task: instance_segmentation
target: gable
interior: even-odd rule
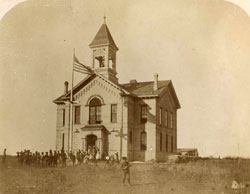
[[[181,107],[175,91],[171,80],[168,85],[166,85],[168,86],[163,89],[165,90],[163,90],[159,93],[159,97],[161,98],[165,98],[163,97],[166,96],[166,95],[170,97],[171,103],[178,109],[182,108]]]
[[[95,78],[85,85],[83,87],[79,88],[77,92],[73,94],[74,100],[85,103],[87,106],[91,98],[97,97],[102,101],[102,105],[103,104],[108,102],[106,101],[113,102],[121,100],[121,97],[122,91],[117,88],[113,87],[112,85],[100,78],[101,77],[96,76]]]
[[[102,89],[102,92],[106,92],[105,91],[114,95],[117,94],[115,95],[119,94],[119,96],[122,94],[126,95],[130,95],[129,93],[118,85],[109,80],[103,76],[98,74],[93,74],[95,75],[89,75],[75,86],[74,85],[73,92],[73,100],[77,100],[81,96],[91,89],[92,87],[97,85],[101,88],[98,89]],[[53,101],[54,103],[58,104],[63,103],[70,100],[71,90],[67,92],[68,93],[62,95]]]

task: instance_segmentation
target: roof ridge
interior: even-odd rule
[[[143,82],[129,83],[125,83],[119,85],[133,84],[147,83],[152,83],[155,81],[141,81]],[[172,80],[158,80],[158,82],[170,81]]]

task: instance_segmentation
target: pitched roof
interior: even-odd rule
[[[103,76],[94,74],[95,75],[88,76],[76,85],[73,89],[73,94],[75,94],[86,85],[90,82],[97,76],[98,76],[113,85],[118,89],[125,95],[130,95],[134,97],[158,96],[167,88],[169,88],[170,92],[177,107],[178,108],[180,108],[180,104],[176,94],[172,83],[171,80],[168,80],[158,81],[158,89],[156,92],[153,88],[154,83],[153,81],[143,82],[138,82],[122,84],[116,84],[109,80]],[[54,103],[59,104],[64,102],[70,100],[70,92],[72,91],[68,91],[67,93],[62,95],[53,101]]]
[[[114,47],[114,48],[118,50],[118,48],[115,43],[108,28],[106,24],[104,23],[99,30],[96,35],[92,42],[91,42],[89,46],[92,47],[105,45],[109,45]]]
[[[161,93],[171,81],[169,80],[165,80],[163,81],[158,81],[158,89],[156,92],[153,88],[154,83],[153,81],[143,82],[129,83],[125,84],[121,84],[122,87],[131,93],[137,96],[148,95],[157,95]]]
[[[153,81],[145,82],[138,82],[123,84],[121,84],[122,87],[129,92],[139,97],[146,96],[155,95],[159,95],[167,88],[169,88],[171,95],[172,93],[173,99],[178,109],[179,108],[181,107],[178,99],[176,94],[172,83],[171,80],[164,80],[162,81],[158,81],[158,90],[156,91],[153,89],[154,83]]]

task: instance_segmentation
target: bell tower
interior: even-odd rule
[[[110,80],[115,83],[118,83],[118,78],[115,76],[117,75],[116,68],[116,52],[119,50],[115,43],[107,26],[105,21],[106,17],[104,17],[104,22],[99,30],[96,35],[94,39],[90,44],[89,47],[91,48],[92,52],[92,68],[98,73],[104,76]]]

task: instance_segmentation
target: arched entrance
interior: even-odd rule
[[[96,144],[97,136],[92,134],[89,135],[88,134],[86,138],[87,142],[86,144],[87,148],[86,150],[88,150],[88,148],[94,148],[92,147],[96,146]]]

